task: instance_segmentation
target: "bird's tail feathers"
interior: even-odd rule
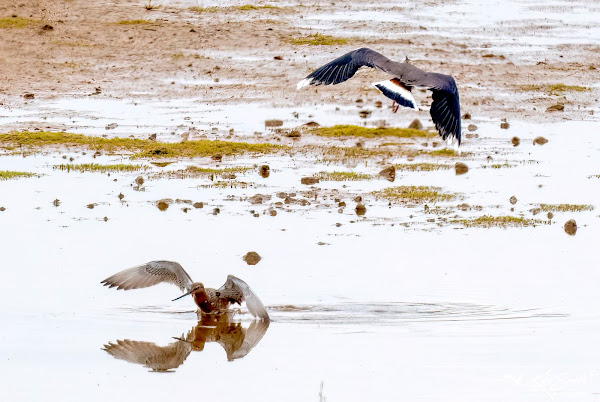
[[[401,83],[398,79],[394,78],[394,79],[373,83],[374,86],[379,90],[387,97],[397,102],[399,105],[419,110],[416,101],[413,96],[411,92],[411,87],[406,86]]]

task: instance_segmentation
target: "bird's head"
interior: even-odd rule
[[[174,301],[178,300],[186,296],[195,294],[205,291],[204,286],[202,283],[198,282],[194,282],[191,286],[190,291],[189,291],[182,295],[172,300]]]

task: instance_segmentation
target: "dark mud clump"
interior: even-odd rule
[[[5,207],[0,207],[0,212],[3,212],[7,209]]]
[[[572,236],[576,234],[577,229],[577,225],[575,220],[571,219],[566,222],[564,226],[564,229],[566,233]]]
[[[220,213],[220,208],[214,208],[212,214],[216,216],[217,215]]]
[[[281,120],[276,119],[272,119],[270,120],[266,120],[265,123],[265,127],[279,127],[283,126],[283,121]]]
[[[391,182],[395,181],[396,174],[396,170],[394,166],[393,165],[385,168],[379,172],[379,176]]]
[[[123,200],[125,196],[121,193],[120,192],[118,196],[119,200]]]
[[[253,251],[247,253],[243,256],[243,260],[249,265],[256,265],[261,259],[261,258],[259,254]]]
[[[510,125],[509,124],[508,122],[502,122],[500,126],[501,129],[508,129]]]
[[[89,205],[88,203],[86,207],[89,209],[94,209],[96,205],[95,203],[90,203]]]
[[[195,202],[192,206],[197,209],[200,209],[204,207],[204,203],[202,202]]]
[[[157,207],[160,211],[164,211],[168,209],[169,205],[169,204],[173,201],[164,199],[165,200],[161,200],[157,201],[156,205]]]
[[[319,179],[315,177],[305,177],[301,178],[301,184],[308,185],[313,185],[319,183]]]
[[[457,162],[455,165],[455,171],[456,175],[461,175],[467,173],[469,169],[467,165],[465,163],[461,162]]]
[[[59,199],[55,199],[53,202],[53,206],[57,207],[60,206],[61,202]]]
[[[361,203],[358,203],[355,209],[356,215],[360,216],[364,216],[366,214],[366,210],[367,210],[365,205]]]
[[[543,145],[549,142],[548,141],[548,140],[540,135],[533,140],[533,144],[536,145]]]
[[[270,175],[270,167],[267,165],[261,165],[258,170],[261,177],[266,178],[268,178]]]
[[[514,136],[511,140],[512,145],[515,147],[519,146],[520,145],[520,141],[519,137]]]
[[[515,205],[517,202],[517,198],[515,196],[511,196],[509,200],[512,205]]]

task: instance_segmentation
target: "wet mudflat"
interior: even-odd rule
[[[153,24],[127,25],[127,37],[180,32],[168,20],[197,24],[200,18],[208,33],[214,23],[229,34],[227,20],[242,30],[271,23],[282,37],[257,53],[252,46],[233,55],[229,37],[216,35],[202,51],[171,47],[166,40],[155,45],[166,54],[152,76],[138,71],[126,81],[109,72],[102,83],[81,83],[89,71],[84,57],[60,61],[48,75],[66,68],[64,83],[49,79],[36,84],[34,100],[11,88],[3,92],[0,120],[3,134],[15,129],[33,133],[62,131],[102,138],[147,139],[136,149],[101,148],[99,144],[85,145],[1,143],[0,158],[0,247],[3,256],[1,293],[0,394],[2,400],[67,400],[227,398],[255,401],[452,400],[597,400],[600,396],[598,287],[600,259],[594,251],[599,237],[600,150],[597,85],[587,79],[596,60],[597,38],[588,32],[599,9],[591,2],[553,2],[543,7],[521,2],[519,18],[489,14],[483,5],[421,3],[390,13],[386,5],[357,1],[340,11],[329,3],[287,10],[296,3],[274,4],[282,9],[218,11],[188,9],[216,5],[180,0],[140,16],[128,13],[129,2],[109,12],[110,23],[128,18],[157,18]],[[434,133],[403,136],[318,135],[337,125],[407,127],[416,116],[429,128],[428,111],[392,114],[385,99],[365,89],[371,81],[354,81],[343,88],[293,93],[287,88],[321,62],[346,49],[290,48],[288,40],[317,32],[351,39],[348,50],[359,42],[394,50],[400,59],[412,48],[420,66],[439,70],[441,61],[462,83],[465,140],[461,156],[447,151]],[[229,322],[199,321],[190,298],[172,302],[181,292],[169,285],[125,292],[102,287],[100,281],[123,268],[158,259],[178,261],[195,278],[214,288],[231,273],[247,281],[268,307],[272,320],[268,328],[256,326],[245,308]],[[208,140],[247,144],[255,153],[236,152],[236,145],[186,158],[165,145]],[[93,57],[108,48],[106,44],[90,43],[82,36],[44,44],[84,50]],[[104,75],[104,63],[126,68],[129,56],[98,58],[97,74]],[[470,25],[463,30],[450,15],[462,12]],[[265,69],[277,55],[285,55],[280,70]],[[15,88],[31,85],[26,66]],[[511,70],[516,87],[506,86],[505,72]],[[174,71],[193,61],[193,74]],[[563,110],[545,112],[553,104],[564,104]],[[275,147],[257,150],[265,142]]]

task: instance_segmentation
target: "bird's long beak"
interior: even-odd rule
[[[191,289],[190,291],[172,300],[173,301],[179,300],[180,299],[191,294],[192,293]]]

